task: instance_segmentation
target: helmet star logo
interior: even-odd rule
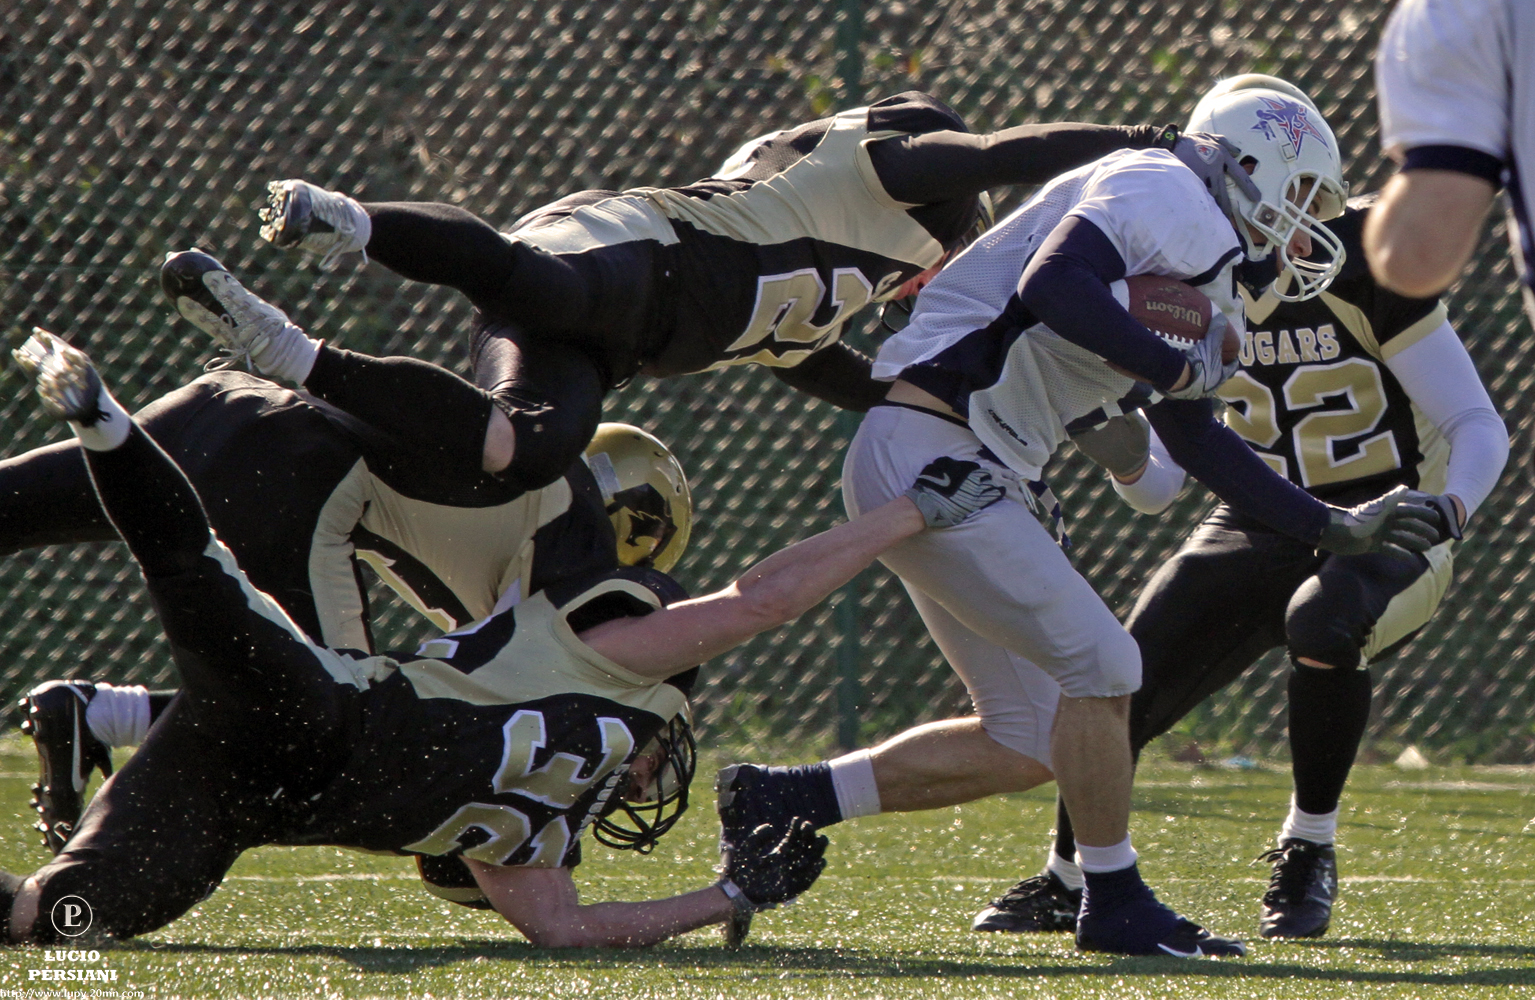
[[[1252,130],[1263,132],[1266,138],[1273,139],[1278,138],[1280,132],[1294,149],[1296,156],[1300,152],[1305,136],[1309,135],[1326,144],[1326,137],[1309,118],[1307,108],[1297,102],[1263,97],[1262,101],[1268,108],[1256,111],[1257,121]]]

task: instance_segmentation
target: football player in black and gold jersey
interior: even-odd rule
[[[745,363],[767,364],[787,383],[845,408],[864,410],[883,399],[887,387],[870,377],[871,360],[839,341],[846,322],[864,306],[911,295],[974,231],[988,187],[1037,183],[1122,147],[1170,147],[1205,179],[1237,167],[1218,145],[1208,160],[1174,129],[1067,124],[1018,126],[987,135],[971,135],[958,114],[928,94],[906,93],[868,106],[765,135],[746,144],[713,176],[684,187],[582,192],[539,209],[503,232],[459,207],[436,203],[361,202],[299,180],[275,181],[261,234],[275,245],[326,254],[327,262],[354,250],[408,278],[463,291],[481,314],[471,345],[474,385],[423,364],[372,358],[323,346],[247,291],[206,254],[180,253],[167,260],[161,277],[182,315],[269,376],[298,382],[317,395],[387,430],[401,419],[393,404],[401,395],[427,402],[442,442],[441,462],[494,472],[531,489],[558,475],[591,436],[604,394],[641,372],[658,378]]]
[[[64,938],[47,914],[68,895],[87,900],[98,932],[127,938],[165,925],[214,890],[240,852],[260,844],[326,844],[460,861],[488,902],[533,941],[546,946],[643,945],[792,898],[819,875],[825,843],[803,820],[759,828],[714,886],[665,900],[581,905],[571,876],[583,830],[610,810],[616,784],[653,741],[672,764],[661,771],[685,785],[687,690],[696,665],[805,612],[902,538],[958,524],[1003,496],[978,464],[940,460],[905,495],[764,560],[724,591],[691,601],[659,570],[616,568],[559,583],[402,657],[335,650],[311,640],[271,598],[255,589],[210,527],[197,493],[178,467],[112,398],[83,354],[39,330],[15,356],[34,377],[45,413],[74,427],[100,504],[143,572],[185,686],[181,696],[126,765],[103,786],[60,855],[27,878],[0,873],[0,905],[12,942],[54,943]],[[662,832],[659,823],[629,836],[637,845]]]
[[[1240,270],[1249,328],[1242,347],[1243,369],[1220,389],[1228,424],[1275,470],[1327,503],[1350,505],[1401,484],[1438,509],[1440,543],[1410,560],[1384,555],[1339,556],[1308,548],[1220,504],[1146,584],[1125,624],[1143,654],[1143,684],[1131,702],[1131,741],[1136,753],[1277,646],[1289,652],[1289,732],[1295,795],[1274,849],[1263,855],[1275,867],[1261,906],[1260,934],[1273,938],[1314,937],[1326,933],[1337,888],[1335,840],[1340,797],[1368,721],[1371,697],[1370,665],[1402,649],[1428,621],[1451,582],[1453,550],[1468,519],[1491,491],[1508,457],[1508,434],[1439,300],[1399,297],[1372,280],[1361,247],[1361,229],[1375,194],[1352,199],[1344,216],[1329,224],[1348,254],[1343,270],[1326,291],[1307,301],[1287,302],[1274,296],[1272,266],[1262,261]],[[1043,931],[1073,929],[1082,881],[1073,857],[1072,822],[1063,804],[1058,807],[1057,840],[1044,873],[1024,880],[976,916],[976,930]],[[1136,508],[1150,514],[1164,509],[1182,488],[1183,474],[1152,435],[1148,463],[1115,479],[1115,489]]]
[[[310,638],[333,647],[373,651],[367,597],[359,568],[365,563],[407,603],[443,631],[455,629],[562,580],[583,578],[613,563],[613,522],[624,525],[623,564],[669,566],[686,542],[689,502],[681,467],[655,439],[628,425],[605,424],[588,455],[548,487],[526,493],[486,474],[454,480],[437,473],[410,442],[400,442],[321,402],[243,372],[211,372],[147,405],[137,416],[146,432],[178,462],[205,500],[211,524],[259,589],[271,595]],[[24,726],[36,742],[43,768],[35,795],[43,834],[54,851],[61,849],[80,813],[82,793],[94,767],[110,773],[110,746],[136,746],[175,693],[80,681],[43,684],[23,700]],[[0,555],[43,545],[115,540],[116,535],[96,499],[76,444],[60,442],[0,462]]]

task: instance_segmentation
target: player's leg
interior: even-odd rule
[[[1452,568],[1448,545],[1409,560],[1382,555],[1332,556],[1294,592],[1285,621],[1292,670],[1289,681],[1289,731],[1295,788],[1290,811],[1278,835],[1278,846],[1263,856],[1275,866],[1265,899],[1259,929],[1265,937],[1316,937],[1326,932],[1337,890],[1335,841],[1340,798],[1368,722],[1371,698],[1370,662],[1399,648],[1428,621],[1450,583]]]
[[[810,765],[787,767],[741,764],[722,769],[717,784],[724,842],[731,843],[763,822],[782,827],[795,817],[806,818],[819,829],[859,816],[941,808],[997,794],[1025,791],[1053,778],[1048,766],[1050,732],[1060,686],[1028,661],[975,635],[924,594],[908,588],[937,645],[965,682],[979,716],[947,720],[916,726],[874,747]]]
[[[261,235],[276,245],[325,254],[327,262],[343,251],[357,250],[408,279],[456,289],[494,323],[508,322],[543,337],[587,349],[605,367],[609,351],[631,354],[647,317],[656,274],[652,240],[621,238],[614,244],[571,253],[550,253],[520,240],[507,238],[494,226],[456,205],[421,202],[360,203],[341,193],[327,191],[301,180],[273,181]],[[514,226],[551,222],[578,207],[613,197],[616,191],[592,191],[573,194],[540,209]],[[615,382],[631,376],[632,370],[617,372]]]
[[[228,551],[212,534],[198,496],[179,468],[128,416],[105,389],[84,355],[48,334],[39,333],[16,356],[37,378],[38,394],[47,413],[71,423],[84,448],[87,465],[100,503],[142,570],[197,722],[220,730],[220,737],[236,747],[250,740],[261,748],[250,767],[286,775],[289,793],[297,794],[334,768],[348,695],[358,683],[348,660],[312,643],[272,599],[252,587]]]
[[[1237,678],[1270,649],[1282,644],[1284,610],[1294,589],[1321,562],[1313,550],[1223,506],[1216,509],[1170,560],[1161,566],[1141,592],[1125,624],[1142,654],[1143,683],[1131,700],[1130,741],[1135,758],[1150,741],[1168,731],[1199,704]],[[1071,885],[1072,825],[1068,809],[1059,803],[1057,838],[1049,868]]]
[[[55,904],[76,895],[90,907],[91,929],[120,939],[149,932],[179,917],[215,889],[240,851],[259,843],[263,817],[272,812],[275,786],[249,782],[240,772],[241,760],[209,728],[195,724],[185,702],[178,702],[134,757],[106,783],[91,804],[64,852],[20,884],[0,892],[0,904],[9,915],[10,940],[52,945],[66,940],[57,923],[65,909]]]
[[[170,255],[162,267],[162,284],[181,314],[237,355],[247,357],[264,374],[299,384],[314,395],[386,433],[451,479],[471,482],[488,471],[527,491],[557,480],[591,438],[585,426],[595,427],[601,397],[610,386],[606,373],[583,348],[542,340],[535,347],[490,351],[491,359],[476,366],[504,376],[494,383],[494,394],[438,366],[409,357],[378,358],[332,347],[308,336],[281,312],[240,285],[214,258],[195,250]],[[518,393],[518,387],[536,387],[536,393]]]
[[[1032,662],[1058,682],[1062,690],[1048,760],[1078,823],[1079,845],[1088,884],[1077,934],[1080,947],[1123,952],[1184,955],[1241,953],[1240,943],[1214,937],[1160,904],[1141,880],[1128,833],[1129,793],[1132,772],[1127,720],[1130,693],[1139,686],[1139,657],[1134,642],[1023,504],[1007,499],[955,528],[925,533],[897,545],[881,557],[885,564],[977,635]],[[891,407],[877,407],[866,417],[849,451],[843,481],[850,514],[887,500],[926,463],[942,453],[961,458],[979,457],[980,443],[965,429],[933,416]]]

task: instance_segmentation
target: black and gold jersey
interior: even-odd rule
[[[1344,245],[1349,260],[1326,292],[1304,302],[1279,301],[1265,285],[1258,295],[1244,288],[1248,329],[1241,350],[1242,369],[1218,393],[1226,405],[1225,421],[1275,470],[1322,500],[1353,503],[1401,485],[1437,493],[1443,490],[1449,444],[1415,406],[1384,362],[1438,328],[1446,319],[1445,307],[1436,299],[1408,299],[1380,287],[1369,274],[1361,243],[1363,219],[1375,196],[1352,199],[1344,216],[1328,224]],[[1262,283],[1272,278],[1272,271],[1253,275]]]
[[[661,288],[670,291],[662,323],[671,327],[657,356],[647,359],[646,373],[662,376],[748,363],[790,367],[839,339],[847,319],[871,302],[885,300],[900,284],[935,263],[976,219],[976,192],[933,205],[902,204],[888,194],[876,173],[867,147],[871,141],[903,134],[967,130],[961,117],[937,100],[915,92],[764,136],[737,152],[717,176],[677,188],[638,188],[535,219],[509,235],[555,254],[579,253],[618,243],[646,240],[660,244]]]
[[[282,836],[285,843],[326,843],[371,850],[472,858],[494,864],[560,867],[578,862],[578,836],[601,809],[613,773],[631,760],[671,717],[687,710],[681,688],[632,673],[581,643],[575,633],[598,607],[598,617],[649,612],[662,601],[630,571],[618,571],[562,603],[554,591],[539,591],[517,606],[425,644],[417,657],[371,657],[351,660],[344,668],[372,679],[360,697],[360,720],[352,751],[340,774],[304,809],[304,820]]]

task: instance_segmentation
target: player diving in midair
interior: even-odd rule
[[[1327,930],[1338,882],[1334,847],[1340,797],[1368,722],[1371,698],[1370,665],[1398,652],[1427,623],[1451,582],[1454,541],[1496,482],[1509,452],[1508,434],[1438,298],[1405,298],[1382,287],[1371,278],[1361,247],[1361,232],[1377,196],[1353,198],[1341,218],[1329,224],[1345,251],[1345,266],[1323,294],[1301,301],[1281,300],[1288,277],[1275,277],[1273,261],[1248,262],[1238,267],[1249,326],[1239,372],[1219,389],[1227,423],[1262,458],[1301,489],[1326,502],[1348,506],[1397,485],[1411,489],[1438,511],[1435,545],[1407,559],[1382,553],[1336,554],[1316,549],[1222,503],[1145,585],[1125,625],[1141,653],[1143,680],[1130,705],[1130,746],[1134,755],[1276,646],[1289,652],[1289,727],[1294,793],[1275,848],[1264,855],[1275,867],[1261,906],[1260,933],[1267,938],[1318,937]],[[1054,848],[1043,873],[1020,882],[975,918],[976,930],[1062,931],[1075,929],[1083,879],[1075,860],[1072,819],[1061,802]],[[1184,474],[1153,435],[1145,464],[1114,480],[1116,490],[1143,513],[1160,513],[1182,488]],[[1305,93],[1276,78],[1249,73],[1217,84],[1191,116],[1190,129],[1218,129],[1202,110],[1228,94],[1256,88],[1284,93],[1316,109]]]
[[[459,207],[430,203],[364,203],[300,180],[275,181],[261,232],[272,244],[323,254],[327,262],[354,250],[406,277],[463,291],[479,312],[471,343],[472,384],[440,369],[404,359],[380,360],[320,344],[242,286],[205,253],[172,255],[163,270],[167,288],[178,289],[183,315],[272,378],[287,380],[387,431],[395,429],[398,397],[420,400],[439,436],[438,460],[447,468],[490,471],[531,489],[553,479],[579,454],[597,423],[603,395],[640,373],[662,377],[745,363],[767,364],[787,383],[847,409],[864,410],[884,398],[885,386],[870,378],[870,360],[839,341],[847,321],[865,305],[910,296],[974,233],[990,186],[1038,183],[1116,148],[1170,148],[1206,177],[1237,169],[1230,157],[1201,158],[1176,129],[1075,124],[1025,125],[974,136],[955,111],[923,93],[906,94],[763,136],[742,147],[714,176],[683,187],[581,192],[536,210],[504,233]]]
[[[719,884],[680,896],[636,903],[579,904],[571,874],[585,826],[602,820],[626,771],[654,740],[662,779],[686,783],[692,767],[683,729],[688,700],[678,675],[813,607],[891,545],[931,528],[951,528],[1002,497],[980,465],[940,459],[904,495],[766,559],[725,590],[691,601],[660,571],[615,568],[547,589],[403,657],[334,650],[309,639],[271,598],[255,589],[211,530],[197,493],[178,468],[111,397],[84,355],[41,330],[16,355],[35,376],[44,410],[74,427],[102,508],[140,566],[185,686],[177,706],[159,720],[138,752],[101,788],[62,853],[30,876],[0,875],[0,906],[11,942],[55,943],[63,938],[48,916],[57,900],[74,894],[90,901],[95,926],[114,938],[142,934],[170,922],[213,891],[240,852],[261,844],[327,844],[460,860],[487,901],[536,943],[547,945],[644,945],[791,898],[820,872],[824,842],[802,821],[752,832],[753,848],[731,859]]]
[[[922,726],[873,749],[803,768],[738,767],[721,773],[719,807],[727,841],[774,817],[801,816],[820,827],[857,815],[941,806],[1034,786],[1054,776],[1076,822],[1074,849],[1087,884],[1075,930],[1080,948],[1135,954],[1224,955],[1244,953],[1240,941],[1217,937],[1158,902],[1141,878],[1127,829],[1133,770],[1126,718],[1142,672],[1136,644],[1028,509],[1034,497],[1047,496],[1040,471],[1066,436],[1142,409],[1175,459],[1236,509],[1307,546],[1347,553],[1424,550],[1437,538],[1432,507],[1402,501],[1403,490],[1351,509],[1329,506],[1280,477],[1214,416],[1210,397],[1237,367],[1221,360],[1224,321],[1213,321],[1206,340],[1182,352],[1137,322],[1114,295],[1121,278],[1145,274],[1173,277],[1201,289],[1233,324],[1242,322],[1233,273],[1237,260],[1277,254],[1292,298],[1315,296],[1344,264],[1322,219],[1342,213],[1345,199],[1336,146],[1325,121],[1283,94],[1268,94],[1218,116],[1235,158],[1253,171],[1246,185],[1224,177],[1212,188],[1163,150],[1120,151],[1057,178],[947,266],[921,293],[909,325],[882,346],[872,373],[893,383],[884,402],[869,411],[848,451],[843,483],[849,513],[872,509],[899,492],[901,481],[938,456],[979,462],[1010,483],[1009,497],[953,531],[904,541],[880,558],[900,576],[941,651],[964,680],[979,717]]]

